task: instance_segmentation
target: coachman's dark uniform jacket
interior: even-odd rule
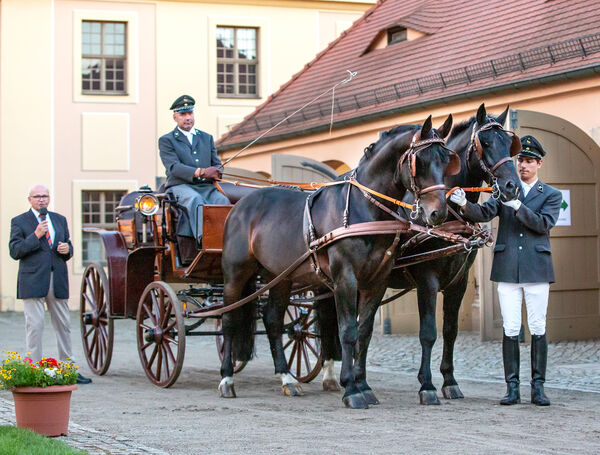
[[[467,203],[463,210],[465,217],[472,221],[487,222],[499,215],[498,237],[494,249],[494,256],[490,280],[497,282],[518,283],[551,283],[555,281],[550,244],[549,231],[555,225],[558,218],[562,199],[561,192],[550,186],[538,180],[524,199],[522,191],[518,197],[522,204],[517,211],[492,198],[482,205]]]
[[[219,159],[212,135],[196,129],[193,137],[193,141],[191,145],[185,135],[176,127],[174,130],[160,137],[158,144],[160,152],[160,156],[166,170],[167,177],[166,184],[166,188],[181,184],[191,184],[204,183],[205,179],[199,179],[194,177],[194,173],[197,168],[204,168],[221,165],[221,160]]]
[[[19,265],[17,288],[17,299],[45,298],[48,294],[51,273],[53,273],[53,283],[55,298],[60,299],[69,299],[68,271],[66,262],[73,256],[73,248],[70,240],[66,217],[54,212],[48,212],[55,232],[52,249],[44,236],[39,240],[34,232],[39,223],[33,212],[30,210],[11,219],[11,230],[9,244],[10,256],[16,260],[20,260]],[[69,253],[64,255],[57,252],[58,242],[69,243]]]

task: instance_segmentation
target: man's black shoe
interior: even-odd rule
[[[79,373],[77,379],[77,384],[88,384],[92,382],[93,381],[89,378],[86,378],[86,377]]]

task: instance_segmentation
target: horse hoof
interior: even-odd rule
[[[362,393],[359,392],[352,395],[344,396],[342,400],[347,408],[356,409],[368,409],[369,406]]]
[[[376,397],[373,391],[371,390],[367,390],[361,392],[364,398],[368,405],[376,405],[380,404],[379,400]]]
[[[440,402],[435,391],[433,390],[424,390],[419,392],[420,404],[423,405],[440,405]]]
[[[236,398],[236,392],[235,394],[234,384],[222,383],[224,384],[220,384],[218,389],[220,398]]]
[[[282,391],[285,396],[303,396],[303,392],[301,387],[300,384],[296,383],[293,384],[291,383],[287,384],[282,385]]]
[[[341,389],[338,383],[335,379],[325,379],[322,384],[323,390],[329,392],[337,392],[341,390]]]
[[[443,386],[442,391],[444,398],[449,399],[460,399],[464,398],[464,396],[460,389],[458,385],[452,385],[448,386]]]

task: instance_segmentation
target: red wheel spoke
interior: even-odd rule
[[[301,347],[299,342],[297,345],[296,372],[296,378],[299,378],[301,375],[301,363],[302,359],[301,354]]]
[[[173,338],[168,335],[163,335],[163,340],[168,341],[168,342],[177,346],[178,346],[178,342]]]
[[[307,339],[305,342],[305,343],[315,356],[316,357],[318,358],[319,357],[319,353],[317,351]]]
[[[165,352],[162,355],[164,364],[164,368],[166,375],[167,379],[170,375],[169,364],[169,360],[164,346],[165,345],[161,346],[163,352]]]
[[[93,298],[93,302],[94,301],[98,300],[95,297],[95,290],[93,286],[89,276],[86,276],[85,279],[88,287],[87,288],[90,292],[92,294],[91,297]]]
[[[304,343],[302,345],[302,351],[306,367],[307,367],[307,373],[309,373],[312,369],[311,364],[309,358],[308,352]]]
[[[176,364],[176,360],[174,355],[169,344],[164,344],[165,352],[166,352],[174,364],[175,362]]]
[[[153,325],[156,326],[156,321],[154,315],[145,303],[143,304],[143,308],[148,317]]]
[[[164,327],[167,322],[169,317],[170,317],[172,309],[172,303],[173,302],[169,301],[166,308],[165,308],[159,325],[160,327]]]
[[[84,333],[83,338],[87,339],[88,337],[94,329],[94,325],[90,326],[89,330],[88,330]]]
[[[294,339],[293,338],[289,338],[289,340],[284,344],[283,348],[284,350],[288,348],[293,341],[294,343]]]
[[[88,302],[92,308],[92,310],[94,310],[96,309],[96,305],[95,303],[90,296],[86,295],[88,294],[86,293],[83,294],[84,297]]]
[[[154,344],[154,349],[149,360],[148,361],[148,369],[150,369],[156,357],[158,350],[158,345]]]
[[[165,327],[163,328],[164,332],[169,332],[174,328],[177,323],[177,321],[178,320],[174,319]]]
[[[288,369],[291,369],[291,367],[294,361],[295,354],[297,347],[297,343],[294,343],[291,353],[289,357],[288,364]]]
[[[154,342],[152,341],[148,341],[148,342],[144,344],[141,348],[142,351],[144,351]]]
[[[162,347],[157,345],[158,349],[158,357],[156,365],[157,365],[156,373],[156,377],[160,382],[163,359],[162,351]]]

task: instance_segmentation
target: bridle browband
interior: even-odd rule
[[[468,147],[466,162],[470,170],[470,159],[472,150],[475,150],[479,164],[485,175],[484,180],[492,186],[492,197],[497,200],[500,196],[500,189],[497,183],[497,178],[494,173],[502,164],[512,161],[512,157],[518,154],[521,150],[521,144],[519,139],[514,132],[507,130],[499,123],[493,120],[491,120],[477,129],[477,121],[473,126],[469,149]],[[478,135],[483,131],[489,130],[494,128],[509,134],[512,138],[510,152],[510,156],[501,159],[490,168],[488,167],[483,158],[483,148]]]

